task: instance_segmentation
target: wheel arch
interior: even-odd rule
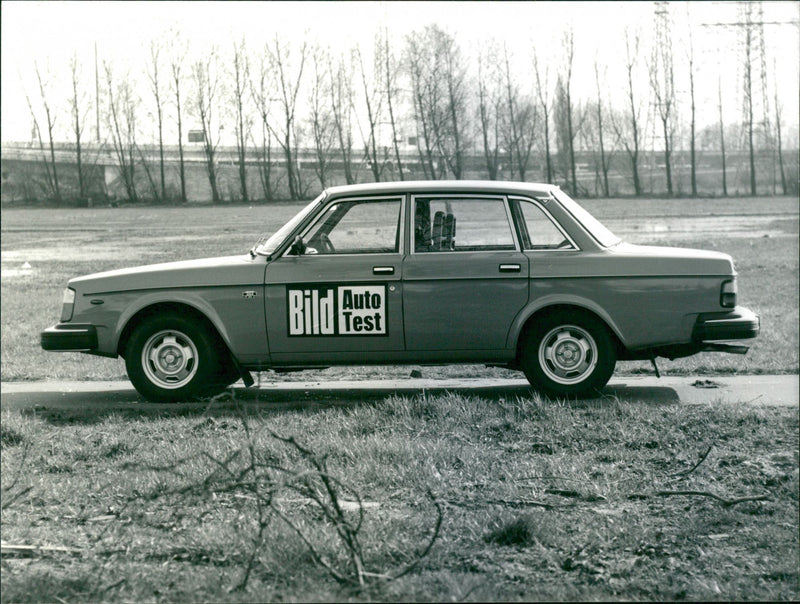
[[[626,351],[626,347],[618,330],[611,317],[600,308],[595,305],[572,301],[567,302],[554,302],[533,307],[519,320],[515,334],[516,361],[519,362],[522,350],[527,334],[537,322],[550,315],[561,312],[579,313],[599,321],[607,329],[618,356],[621,356]]]
[[[220,344],[224,346],[228,353],[232,357],[231,348],[223,333],[206,313],[191,304],[180,301],[154,301],[141,307],[130,315],[124,322],[117,344],[117,354],[124,358],[128,342],[136,327],[149,317],[165,313],[176,313],[192,317],[204,326],[212,336],[218,340]]]

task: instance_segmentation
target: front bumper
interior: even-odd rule
[[[760,328],[760,318],[749,309],[742,307],[737,307],[730,311],[719,313],[706,313],[699,315],[694,327],[692,335],[692,341],[701,343],[710,342],[753,339],[758,335]]]
[[[98,348],[97,331],[95,325],[85,324],[78,324],[60,323],[42,331],[40,335],[41,345],[44,350],[51,351],[67,351],[88,352]]]

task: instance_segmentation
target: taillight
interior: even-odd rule
[[[66,288],[63,293],[62,306],[61,322],[67,322],[72,319],[75,299],[75,290],[70,288]]]
[[[735,278],[727,280],[722,283],[720,294],[720,303],[722,307],[729,308],[735,307],[737,302],[737,286]]]

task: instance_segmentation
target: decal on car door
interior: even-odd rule
[[[380,336],[387,335],[386,284],[371,285],[297,285],[287,286],[288,336]]]

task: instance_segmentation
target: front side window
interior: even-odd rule
[[[438,252],[516,250],[513,234],[504,199],[454,198],[416,198],[414,206],[414,249],[415,253]]]
[[[399,251],[399,220],[401,203],[399,199],[389,200],[347,200],[334,203],[327,207],[304,237],[306,248],[304,253],[310,255],[390,253]]]

